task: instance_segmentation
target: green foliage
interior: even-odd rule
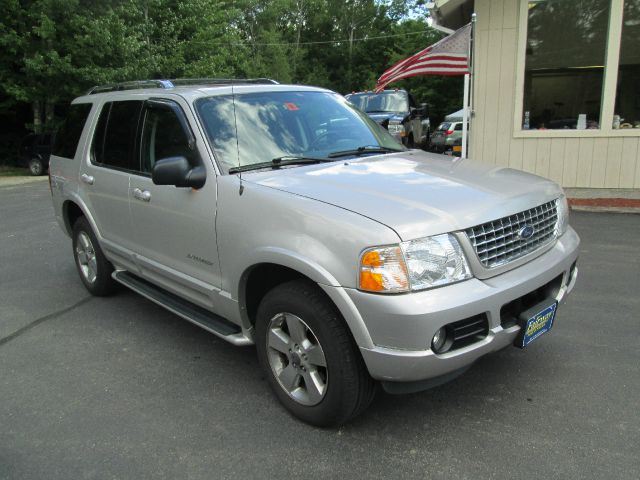
[[[342,93],[374,87],[378,76],[391,65],[437,41],[443,35],[427,28],[425,2],[420,0],[103,0],[96,2],[86,0],[3,0],[0,9],[0,115],[11,110],[16,104],[30,104],[34,117],[27,127],[37,131],[51,128],[56,122],[54,111],[93,85],[145,78],[216,77],[270,77],[284,83],[301,83],[323,86]],[[461,107],[462,79],[449,77],[418,77],[391,85],[410,89],[418,101],[428,101],[434,114],[440,116]]]

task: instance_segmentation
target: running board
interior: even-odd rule
[[[244,334],[239,326],[217,315],[155,285],[126,271],[116,271],[111,275],[115,280],[148,299],[192,323],[237,346],[252,345],[254,342]]]

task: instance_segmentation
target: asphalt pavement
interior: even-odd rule
[[[578,281],[574,292],[559,310],[553,330],[523,351],[511,347],[482,359],[456,381],[426,392],[398,397],[379,393],[369,410],[342,429],[315,429],[291,417],[276,401],[258,367],[254,348],[235,348],[126,289],[111,298],[90,298],[75,272],[70,242],[54,221],[47,181],[0,188],[0,479],[152,479],[349,478],[520,479],[636,479],[640,477],[640,214],[572,213],[571,222],[583,239]]]

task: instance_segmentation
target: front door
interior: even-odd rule
[[[197,137],[196,151],[190,149],[184,129],[186,115],[181,120],[172,108],[161,108],[149,104],[143,109],[140,154],[140,172],[132,175],[130,182],[131,213],[135,234],[139,264],[144,277],[206,308],[213,306],[221,284],[216,239],[216,177],[210,162],[204,162],[208,171],[205,186],[198,190],[165,185],[155,185],[151,178],[151,171],[156,161],[164,158],[180,156],[186,157],[192,164],[200,163],[206,154],[201,137]]]

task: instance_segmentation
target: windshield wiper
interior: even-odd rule
[[[374,153],[392,153],[404,151],[404,150],[397,149],[381,146],[367,145],[369,146],[362,146],[355,149],[340,151],[333,152],[328,155],[328,158],[336,158],[340,157],[353,155],[358,156],[365,154]]]
[[[296,165],[329,162],[333,160],[327,158],[323,158],[300,156],[280,156],[282,157],[277,157],[267,162],[262,162],[235,167],[230,168],[228,171],[229,174],[265,168],[270,168],[274,169],[279,168],[282,166],[291,165]]]

